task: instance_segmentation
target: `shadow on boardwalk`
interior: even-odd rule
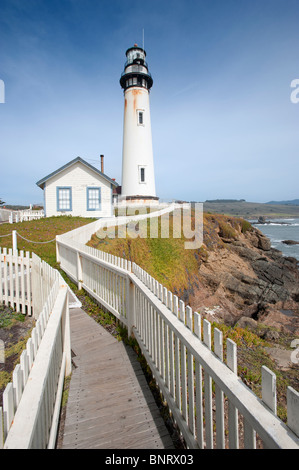
[[[143,373],[134,351],[112,336],[100,325],[79,308],[70,309],[71,335],[71,341],[73,356],[73,367],[66,413],[63,436],[57,447],[61,449],[170,449],[174,446]]]

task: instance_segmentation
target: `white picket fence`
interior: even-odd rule
[[[237,347],[233,341],[227,339],[226,350],[226,364],[223,360],[223,338],[220,330],[214,329],[214,348],[212,352],[211,324],[185,304],[134,263],[100,251],[77,242],[73,236],[57,236],[57,258],[66,274],[125,325],[127,326],[129,335],[134,335],[175,420],[179,427],[189,448],[256,448],[257,436],[265,448],[299,448],[299,393],[289,386],[287,390],[287,426],[276,416],[276,376],[266,367],[262,367],[262,399],[258,398],[242,381],[237,375]]]
[[[1,268],[0,273],[0,302],[10,306],[23,313],[33,314],[36,322],[25,348],[20,357],[20,362],[13,371],[12,382],[7,385],[3,395],[3,411],[0,407],[0,447],[5,449],[54,448],[56,439],[64,377],[71,373],[70,332],[69,321],[68,288],[60,274],[34,254],[30,257],[29,253],[13,253],[12,250],[0,249]]]
[[[12,249],[7,250],[6,248],[0,249],[0,303],[4,303],[5,305],[10,306],[17,311],[23,313],[32,314],[31,309],[32,305],[31,296],[31,278],[30,274],[31,264],[30,253],[21,251],[16,255],[14,254]]]
[[[30,209],[20,210],[13,210],[0,208],[0,222],[7,223],[15,223],[43,218],[45,216],[44,211],[45,210],[34,210]]]
[[[18,221],[20,222],[34,220],[42,218],[45,216],[44,211],[45,210],[40,210],[26,209],[28,210],[23,210],[17,211],[17,213],[15,215],[15,219],[16,223]]]

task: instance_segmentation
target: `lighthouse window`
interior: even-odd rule
[[[142,167],[140,169],[140,182],[143,183],[145,182],[145,169],[146,168]]]
[[[138,123],[139,125],[143,125],[144,123],[143,115],[143,111],[138,111]]]

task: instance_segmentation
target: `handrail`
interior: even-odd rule
[[[298,414],[299,402],[299,393],[288,386],[288,425],[284,424],[271,409],[272,404],[271,400],[260,399],[236,376],[236,345],[229,339],[227,343],[232,355],[230,363],[224,364],[222,358],[222,339],[221,332],[215,329],[215,343],[217,350],[211,351],[210,322],[203,320],[203,341],[201,337],[201,317],[134,263],[129,262],[74,241],[72,234],[63,238],[57,237],[57,248],[62,269],[68,274],[72,270],[72,278],[92,296],[119,319],[128,327],[128,334],[135,337],[183,435],[189,447],[213,447],[215,442],[217,447],[225,448],[224,425],[224,396],[228,399],[230,412],[229,419],[229,447],[238,447],[238,413],[243,416],[244,426],[244,447],[255,447],[256,431],[266,447],[275,448],[299,448],[299,418]],[[273,388],[273,374],[264,367],[263,372],[267,380],[262,383],[263,395],[272,396]],[[214,419],[211,402],[215,400],[216,409],[216,437],[213,430]],[[212,393],[212,380],[215,384],[215,398]],[[203,428],[203,414],[205,414],[205,428]],[[199,401],[204,393],[204,403]],[[205,385],[202,389],[202,379]]]
[[[6,387],[3,394],[3,415],[0,407],[0,431],[2,427],[2,420],[4,425],[3,429],[5,442],[2,444],[2,433],[0,433],[0,448],[8,449],[25,448],[43,448],[52,447],[56,437],[64,375],[69,375],[71,371],[71,358],[68,295],[68,287],[58,271],[48,265],[33,253],[31,259],[27,251],[25,258],[23,252],[19,253],[0,249],[0,300],[13,305],[26,306],[28,315],[33,311],[36,322],[25,348],[20,357],[20,362],[15,368],[11,382]],[[24,269],[23,259],[25,260],[27,273]],[[18,293],[22,288],[21,297]],[[24,282],[24,275],[28,278]]]
[[[157,310],[171,329],[175,335],[190,352],[193,356],[208,373],[225,394],[238,409],[251,425],[258,433],[268,447],[275,448],[298,448],[299,444],[299,440],[295,435],[291,435],[288,427],[276,416],[269,412],[269,408],[243,383],[241,379],[226,366],[204,343],[184,324],[133,274],[129,273],[130,280],[142,291],[153,308]],[[138,337],[138,342],[141,347],[142,351],[146,356],[149,365],[152,369],[154,375],[158,380],[162,391],[167,394],[167,398],[170,399],[170,392],[161,379],[159,371],[154,365],[138,329],[133,327],[134,335]],[[190,435],[189,438],[190,444],[196,444],[193,437],[191,442]],[[177,408],[174,401],[172,407]],[[279,445],[277,437],[279,431]]]

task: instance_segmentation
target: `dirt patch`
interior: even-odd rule
[[[4,362],[0,362],[0,406],[3,406],[3,393],[7,384],[11,381],[13,371],[19,360],[21,354],[26,345],[27,340],[31,333],[31,331],[34,325],[34,320],[32,317],[14,312],[11,308],[0,304],[0,340],[3,347],[5,356],[4,358]]]
[[[265,349],[268,353],[275,361],[280,369],[285,370],[290,369],[295,362],[294,362],[296,359],[296,364],[298,363],[299,359],[297,358],[297,354],[292,354],[293,351],[287,350],[280,347],[274,347],[270,348],[266,347]],[[293,356],[295,356],[294,358],[293,360]]]

